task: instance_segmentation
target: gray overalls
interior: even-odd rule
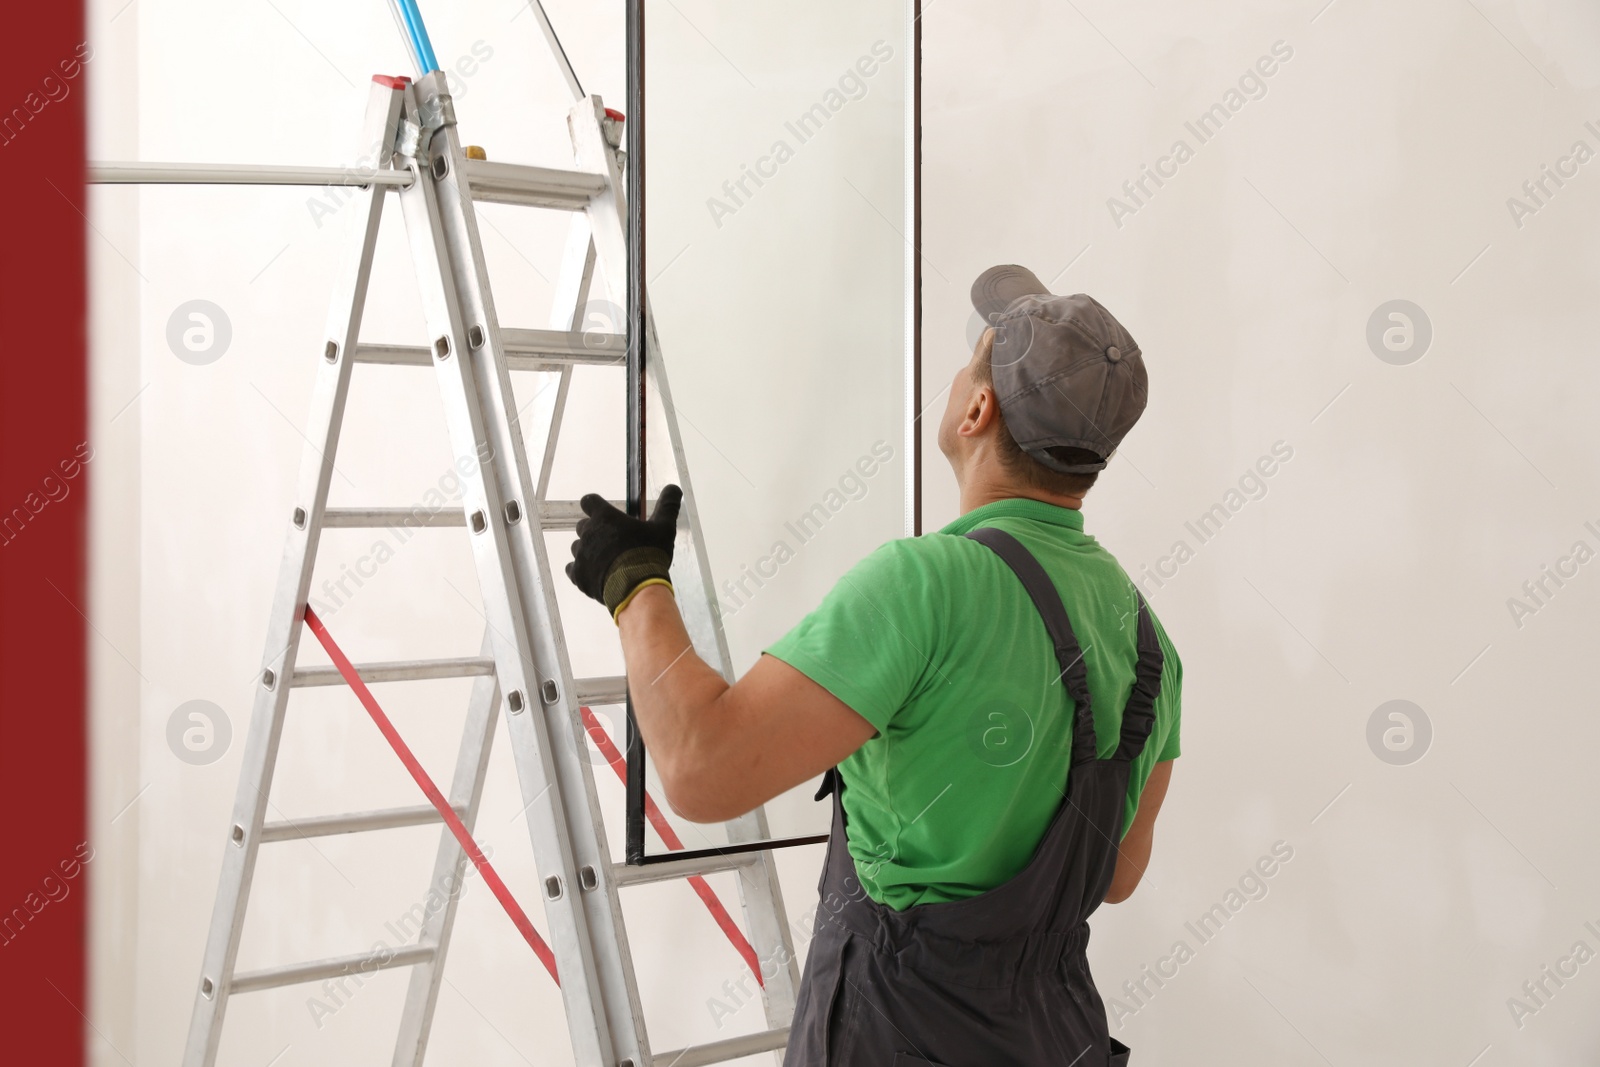
[[[831,770],[817,799],[834,792],[832,830],[820,887],[819,909],[785,1058],[785,1067],[1120,1067],[1128,1062],[1128,1049],[1108,1036],[1104,1007],[1090,974],[1085,952],[1089,931],[1086,919],[1102,901],[1114,876],[1132,760],[1139,754],[1152,727],[1164,659],[1146,603],[1138,593],[1136,678],[1122,718],[1121,740],[1113,756],[1099,760],[1085,664],[1060,596],[1043,568],[1014,537],[987,527],[966,535],[996,551],[1021,580],[1046,624],[1075,710],[1068,791],[1028,865],[1010,881],[971,898],[895,911],[869,898],[859,881],[846,844],[842,778]]]

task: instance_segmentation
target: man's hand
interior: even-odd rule
[[[582,592],[605,605],[615,619],[637,591],[650,585],[665,585],[670,589],[670,572],[682,491],[677,485],[664,486],[649,521],[628,516],[597,494],[584,495],[579,504],[587,517],[576,525],[577,540],[572,544],[573,561],[566,566],[566,575]]]

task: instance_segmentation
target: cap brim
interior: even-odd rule
[[[997,265],[983,272],[974,282],[971,291],[973,305],[985,322],[990,324],[1018,298],[1031,295],[1051,295],[1047,287],[1027,268],[1017,265]]]

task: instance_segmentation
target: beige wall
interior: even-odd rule
[[[1139,579],[1148,564],[1172,575],[1145,587],[1185,660],[1185,741],[1144,888],[1096,920],[1091,962],[1124,1039],[1144,1067],[1236,1064],[1571,1064],[1595,1059],[1600,963],[1589,963],[1539,1005],[1520,988],[1583,943],[1600,952],[1600,863],[1593,848],[1597,728],[1585,670],[1599,632],[1600,564],[1589,563],[1516,622],[1508,602],[1581,541],[1600,551],[1600,471],[1594,445],[1600,161],[1585,164],[1518,226],[1506,202],[1581,141],[1600,152],[1600,23],[1591,4],[1567,2],[1143,4],[938,2],[924,16],[925,343],[929,399],[966,355],[967,285],[992,262],[1023,262],[1066,291],[1092,292],[1131,328],[1150,368],[1151,406],[1087,502],[1087,524]],[[1368,317],[1393,298],[1420,305],[1433,326],[1431,347],[1408,366],[1382,362],[1367,344]],[[1389,700],[1413,701],[1432,723],[1431,747],[1412,765],[1386,764],[1368,745],[1368,721]],[[1276,43],[1287,58],[1203,145],[1185,125],[1219,102]],[[1182,139],[1194,155],[1136,202],[1122,190]],[[931,463],[927,489],[930,526],[954,514],[953,492]],[[1278,441],[1294,454],[1247,492],[1228,496]],[[1204,944],[1186,927],[1219,903],[1239,905]],[[1229,509],[1222,529],[1203,542],[1187,526],[1219,502]],[[1247,897],[1227,898],[1262,856],[1274,873]],[[1271,862],[1276,841],[1293,859]]]
[[[133,1054],[137,1038],[135,997],[141,881],[139,848],[144,781],[140,756],[142,645],[139,606],[142,411],[140,334],[142,321],[138,194],[135,189],[103,187],[88,190],[85,207],[96,228],[87,235],[93,307],[91,316],[90,441],[92,448],[90,571],[90,837],[93,850],[89,919],[91,952],[88,1014],[93,1021],[84,1036],[94,1064],[120,1063]],[[130,11],[119,12],[120,0],[97,0],[86,7],[93,55],[86,68],[86,90],[90,95],[90,158],[138,158],[138,23]]]

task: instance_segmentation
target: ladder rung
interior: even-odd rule
[[[541,501],[540,506],[540,518],[542,529],[546,531],[563,531],[575,529],[577,523],[586,517],[582,509],[579,501]],[[657,503],[656,498],[647,498],[645,505],[646,514],[652,513]],[[626,503],[622,500],[614,499],[609,501],[617,509],[626,509]]]
[[[614,864],[612,869],[613,881],[620,886],[638,885],[740,869],[760,863],[765,853],[751,851],[729,854],[719,857],[695,857],[683,860],[666,860],[640,865]]]
[[[466,524],[464,512],[452,508],[433,511],[421,506],[409,507],[331,507],[324,510],[322,528],[387,528],[401,526],[416,528],[462,527]],[[540,503],[540,519],[542,528],[547,531],[573,530],[578,522],[585,517],[578,501],[545,501]],[[624,507],[624,502],[613,499],[612,504],[619,508]],[[649,507],[653,508],[655,501],[647,501]],[[331,682],[309,684],[336,684]]]
[[[569,331],[502,327],[500,336],[515,369],[515,360],[534,362],[577,363],[603,365],[622,364],[626,359],[627,343],[625,334],[605,331]]]
[[[403,947],[259,970],[235,975],[230,985],[230,993],[243,993],[301,983],[353,973],[369,973],[373,971],[413,965],[431,960],[436,953],[432,945],[412,945]]]
[[[594,331],[586,333],[579,332],[514,328],[501,328],[501,336],[510,369],[521,371],[556,370],[570,365],[622,366],[626,357],[626,337],[619,333]],[[432,351],[424,346],[363,343],[357,345],[355,357],[357,363],[393,365],[426,366],[433,363]]]
[[[623,704],[626,700],[627,686],[626,676],[603,676],[605,677],[579,678],[575,682],[579,704],[587,706],[600,707]]]
[[[258,840],[262,843],[424,825],[441,821],[438,811],[430,805],[415,806],[331,816],[322,816],[265,824]],[[457,807],[457,813],[464,816],[465,808]]]
[[[784,1048],[788,1043],[789,1027],[776,1029],[693,1046],[685,1049],[653,1054],[651,1066],[672,1067],[702,1067],[764,1052]]]
[[[466,521],[464,512],[453,508],[434,510],[419,505],[414,507],[329,507],[325,509],[322,528],[384,528],[400,526],[415,528],[428,527],[463,527]]]
[[[474,201],[523,205],[565,210],[584,210],[594,196],[607,188],[607,181],[601,174],[471,159],[463,161],[463,169]]]
[[[356,665],[358,676],[366,683],[390,682],[492,675],[495,670],[494,659],[479,657],[448,658],[382,662]],[[330,666],[296,667],[291,683],[294,688],[341,685],[345,682],[337,668]]]
[[[388,188],[408,187],[413,179],[410,171],[374,170],[351,166],[336,167],[229,164],[114,162],[90,163],[88,177],[90,183],[134,184],[224,184],[321,186],[328,185],[361,187],[372,185]]]
[[[357,363],[389,365],[411,365],[420,366],[431,365],[431,351],[426,347],[388,344],[375,344],[362,342],[356,348],[355,359]]]
[[[577,523],[586,517],[578,501],[543,501],[540,506],[541,525],[545,531],[562,531],[575,529]],[[625,508],[625,502],[611,499],[610,504],[620,509]],[[655,501],[650,501],[649,505],[653,507]]]

